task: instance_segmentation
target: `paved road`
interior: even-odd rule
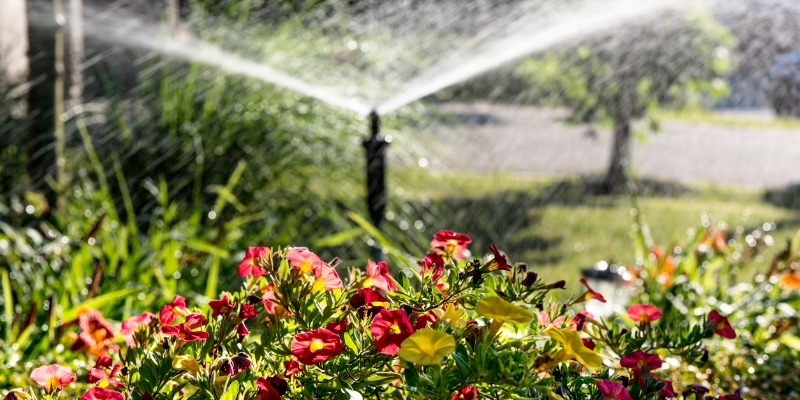
[[[565,113],[550,109],[484,104],[446,104],[441,107],[466,122],[439,128],[433,135],[439,144],[430,148],[429,156],[432,169],[459,169],[491,171],[506,170],[538,176],[550,176],[603,173],[607,164],[611,146],[611,135],[606,128],[593,135],[584,127],[567,125],[558,121]],[[773,188],[800,183],[800,131],[787,128],[741,127],[679,121],[665,121],[658,133],[645,136],[645,140],[636,140],[633,146],[633,170],[638,176],[689,183],[705,182],[752,187]]]

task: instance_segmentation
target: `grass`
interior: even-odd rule
[[[758,117],[750,115],[745,115],[733,114],[698,108],[688,108],[677,110],[657,110],[653,112],[653,117],[658,120],[663,121],[684,121],[696,123],[706,123],[715,125],[756,128],[769,128],[793,130],[800,128],[800,119],[795,118],[777,117]]]
[[[580,270],[600,260],[606,260],[621,264],[631,264],[634,260],[631,232],[634,211],[628,198],[590,195],[579,179],[561,181],[537,179],[506,173],[448,173],[398,168],[390,170],[389,187],[403,186],[403,197],[418,210],[426,210],[419,218],[429,224],[425,229],[429,235],[439,229],[455,229],[469,234],[475,239],[471,249],[480,254],[490,242],[496,243],[515,261],[526,262],[546,278],[574,281]],[[655,194],[638,197],[639,208],[649,226],[655,243],[663,247],[675,242],[685,242],[688,230],[701,227],[701,218],[705,216],[716,225],[753,229],[767,222],[775,222],[775,230],[771,232],[777,245],[797,232],[800,225],[797,212],[765,203],[759,191],[713,186],[692,186],[682,194],[668,196]],[[425,216],[439,216],[437,220],[426,220]]]

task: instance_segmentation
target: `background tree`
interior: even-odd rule
[[[674,12],[668,14],[630,24],[626,29],[617,29],[597,35],[587,40],[565,46],[524,62],[521,68],[530,79],[534,91],[541,94],[548,103],[569,107],[572,113],[569,121],[577,123],[592,123],[609,119],[613,124],[613,142],[611,159],[602,187],[605,193],[619,193],[625,191],[631,154],[630,146],[632,123],[644,117],[654,107],[679,104],[703,99],[703,95],[724,93],[725,85],[721,75],[727,70],[727,46],[731,36],[706,13],[685,14]],[[657,129],[657,124],[651,124],[651,129]]]

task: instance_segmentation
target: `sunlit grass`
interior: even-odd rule
[[[684,121],[696,123],[704,123],[726,126],[763,128],[794,129],[800,128],[800,119],[764,115],[760,116],[743,113],[743,114],[716,112],[712,110],[697,108],[687,108],[678,110],[659,110],[653,111],[652,116],[656,119],[662,121]]]
[[[403,197],[412,202],[429,199],[431,209],[439,210],[441,221],[426,221],[437,226],[431,228],[479,229],[467,232],[482,246],[485,241],[497,241],[514,261],[526,262],[549,279],[574,278],[581,270],[601,260],[630,265],[634,260],[632,239],[630,235],[633,218],[630,198],[624,197],[594,196],[579,192],[579,181],[558,181],[551,179],[536,179],[508,173],[451,173],[393,169],[389,180],[403,183]],[[638,198],[639,207],[649,227],[655,243],[663,247],[687,241],[689,229],[701,227],[701,218],[706,215],[714,225],[753,229],[767,222],[775,222],[777,229],[771,232],[777,247],[800,228],[797,212],[763,203],[761,191],[715,186],[692,186],[687,194],[671,196],[645,196]],[[452,209],[461,205],[465,210]],[[481,248],[472,249],[480,254]]]

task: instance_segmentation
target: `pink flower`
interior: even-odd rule
[[[649,370],[661,368],[663,362],[657,354],[653,354],[647,353],[641,350],[637,350],[621,358],[620,365],[623,367],[632,369],[634,373],[634,378],[639,380],[642,385],[644,385],[644,374],[651,372]]]
[[[124,400],[124,396],[120,393],[115,391],[104,389],[100,387],[95,386],[88,390],[79,400]]]
[[[294,247],[289,249],[286,255],[286,258],[294,268],[296,270],[303,274],[311,272],[317,264],[322,263],[322,260],[314,253],[303,247]]]
[[[320,262],[312,269],[315,277],[312,286],[312,290],[316,291],[338,289],[343,287],[343,284],[334,268],[324,262]]]
[[[268,273],[265,269],[261,267],[262,259],[266,258],[271,251],[269,248],[263,247],[249,247],[244,258],[240,263],[237,269],[238,275],[243,277],[250,276],[256,276]]]
[[[185,315],[188,311],[186,309],[186,303],[184,298],[180,295],[176,295],[172,301],[168,304],[162,307],[160,311],[159,318],[161,325],[168,325],[172,323],[179,316]]]
[[[224,316],[228,315],[235,307],[235,303],[231,302],[227,294],[223,294],[219,300],[212,300],[208,302],[209,306],[212,310],[212,318],[214,318],[221,315]]]
[[[261,289],[266,290],[262,296],[261,301],[264,307],[266,312],[271,315],[281,315],[284,313],[285,309],[275,301],[277,298],[275,291],[273,289],[272,285],[269,285]]]
[[[183,323],[176,326],[162,326],[162,333],[166,335],[171,335],[178,336],[182,340],[186,342],[204,340],[208,338],[209,334],[203,331],[194,331]]]
[[[569,330],[574,331],[582,331],[586,324],[590,322],[594,322],[594,316],[589,312],[585,310],[582,310],[576,314],[570,321],[568,325]]]
[[[124,338],[125,342],[131,347],[135,346],[134,333],[140,328],[149,326],[151,321],[157,317],[153,313],[145,312],[140,315],[130,317],[123,321],[121,326],[120,333]]]
[[[375,287],[386,292],[394,291],[398,289],[397,285],[391,279],[386,262],[382,261],[378,263],[369,260],[366,269],[367,277],[362,284],[362,287]]]
[[[717,335],[725,338],[732,339],[736,338],[736,334],[729,322],[727,318],[719,314],[716,310],[712,310],[709,314],[709,320],[711,327]]]
[[[647,324],[660,318],[662,314],[658,307],[652,305],[642,304],[632,304],[627,310],[627,314],[633,321]]]
[[[430,242],[430,246],[437,251],[437,253],[441,252],[452,256],[457,259],[461,259],[465,257],[466,247],[471,241],[470,237],[466,235],[448,230],[441,230],[434,235],[434,239]]]
[[[465,386],[458,390],[455,395],[450,400],[475,400],[478,398],[477,395],[478,394],[476,388],[471,386]]]
[[[39,384],[44,389],[47,394],[51,394],[61,389],[66,385],[74,381],[76,376],[69,368],[61,366],[57,364],[50,364],[52,365],[38,367],[31,372],[30,378]]]
[[[249,319],[254,318],[258,315],[253,306],[249,304],[242,304],[241,309],[239,314],[240,318],[245,319]]]
[[[613,381],[607,380],[598,380],[596,383],[599,390],[602,396],[602,400],[632,400],[632,398],[625,388],[621,383]]]
[[[198,328],[206,325],[208,320],[201,314],[193,313],[186,316],[184,324],[189,328],[192,329]]]

